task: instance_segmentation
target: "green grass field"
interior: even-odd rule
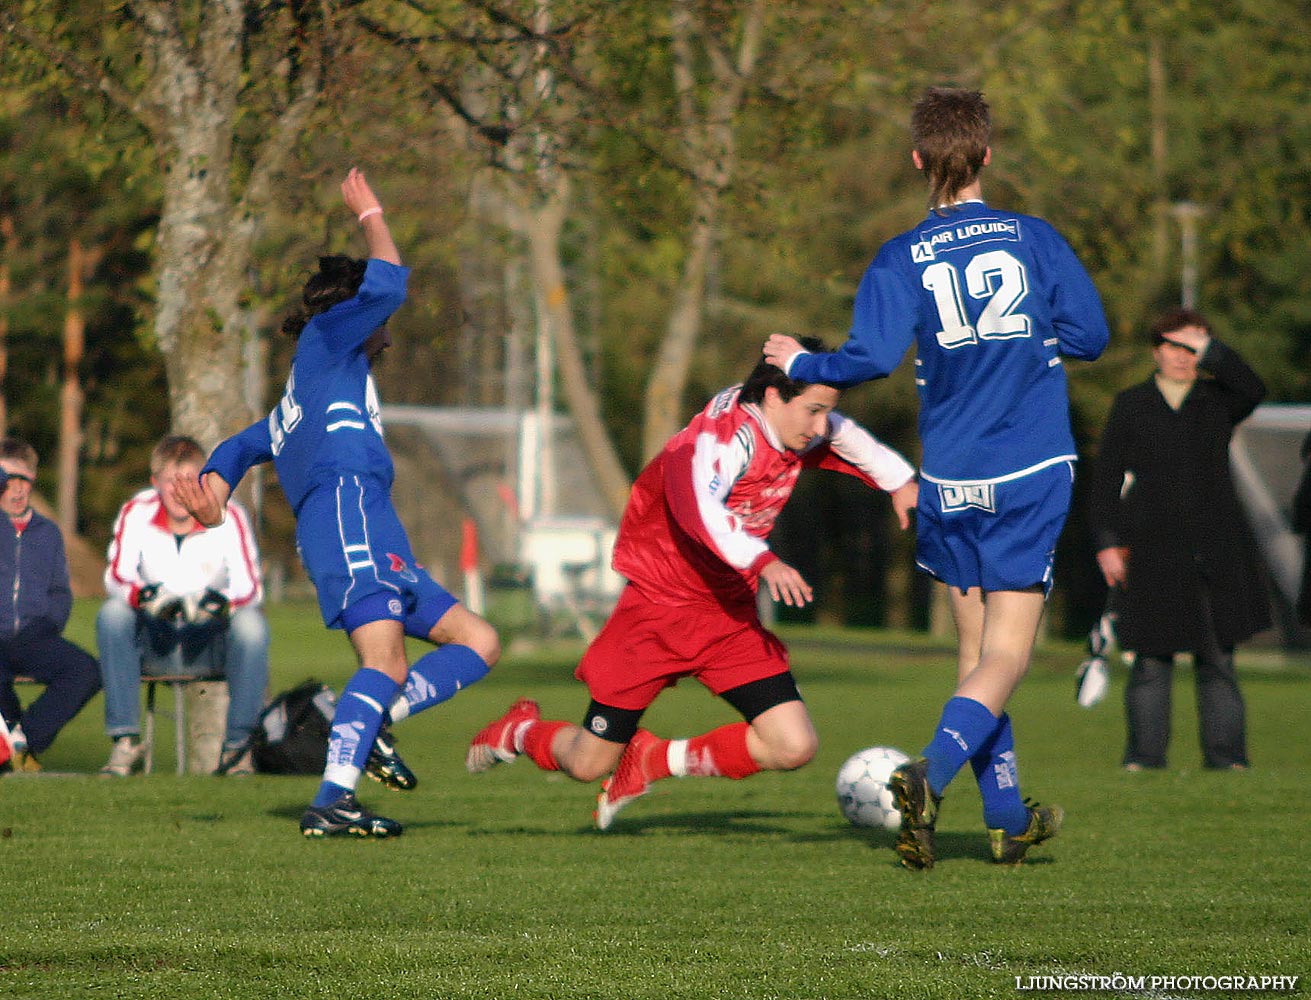
[[[111,781],[93,775],[108,752],[97,698],[43,759],[51,775],[0,778],[0,997],[16,1000],[103,998],[397,998],[725,998],[972,998],[1025,996],[1029,975],[1258,976],[1311,974],[1311,848],[1307,844],[1311,798],[1311,667],[1269,652],[1240,652],[1255,770],[1241,775],[1199,769],[1191,680],[1180,670],[1171,771],[1132,775],[1120,771],[1122,669],[1109,701],[1089,712],[1073,702],[1074,645],[1046,646],[1012,705],[1026,793],[1067,808],[1066,829],[1017,870],[989,864],[976,793],[967,773],[949,790],[939,825],[939,865],[927,874],[899,869],[888,836],[851,829],[837,811],[832,780],[846,755],[869,744],[921,747],[951,686],[951,651],[915,636],[783,629],[823,743],[818,760],[798,773],[761,775],[741,783],[695,778],[662,782],[603,835],[590,828],[594,790],[521,762],[476,777],[462,769],[467,738],[520,694],[534,694],[547,716],[578,720],[587,697],[571,676],[577,645],[507,655],[493,675],[452,702],[397,727],[402,753],[422,778],[417,791],[402,795],[365,782],[363,800],[406,824],[405,836],[385,842],[304,841],[295,824],[315,785],[315,778],[173,776],[167,731],[156,775]],[[274,608],[274,688],[315,675],[339,688],[353,666],[346,641],[323,631],[312,607]],[[690,683],[662,697],[646,721],[664,735],[688,735],[733,718],[730,710]],[[1214,997],[1226,992],[1148,986],[1119,995]],[[80,605],[70,634],[89,642],[91,606]]]

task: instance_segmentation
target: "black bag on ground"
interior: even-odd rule
[[[312,678],[277,696],[263,711],[251,737],[251,747],[254,764],[259,773],[305,775],[321,773],[324,769],[331,724],[336,705],[336,698],[332,689]]]

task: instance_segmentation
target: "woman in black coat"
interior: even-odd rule
[[[1208,322],[1193,310],[1176,309],[1163,316],[1151,328],[1157,371],[1152,378],[1119,394],[1113,403],[1094,468],[1091,509],[1098,561],[1108,586],[1120,587],[1118,635],[1122,647],[1137,653],[1126,692],[1127,745],[1123,764],[1130,770],[1165,767],[1170,731],[1173,654],[1190,651],[1194,657],[1203,760],[1206,768],[1247,768],[1244,707],[1232,660],[1235,645],[1270,625],[1269,610],[1254,539],[1240,505],[1230,471],[1229,442],[1235,427],[1264,399],[1265,385],[1234,350],[1211,338]]]

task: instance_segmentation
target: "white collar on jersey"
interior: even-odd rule
[[[741,403],[742,406],[755,421],[765,436],[768,443],[777,451],[782,452],[786,451],[779,438],[767,420],[762,408],[758,404],[752,403]]]

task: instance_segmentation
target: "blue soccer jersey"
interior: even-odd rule
[[[215,471],[234,488],[250,466],[272,459],[281,485],[293,510],[297,512],[316,485],[336,485],[342,475],[375,477],[384,489],[390,489],[395,469],[383,439],[378,395],[363,345],[405,300],[409,268],[370,258],[358,294],[311,318],[300,334],[296,352],[282,398],[266,418],[219,445],[204,470]]]
[[[1088,361],[1099,357],[1110,338],[1101,303],[1091,279],[1065,240],[1045,220],[996,210],[977,200],[929,217],[916,228],[884,244],[866,272],[857,292],[849,340],[835,354],[797,355],[788,372],[802,381],[850,385],[889,374],[897,367],[913,339],[917,346],[915,375],[921,406],[919,421],[924,477],[934,482],[975,483],[1023,475],[1075,457],[1062,355]]]

